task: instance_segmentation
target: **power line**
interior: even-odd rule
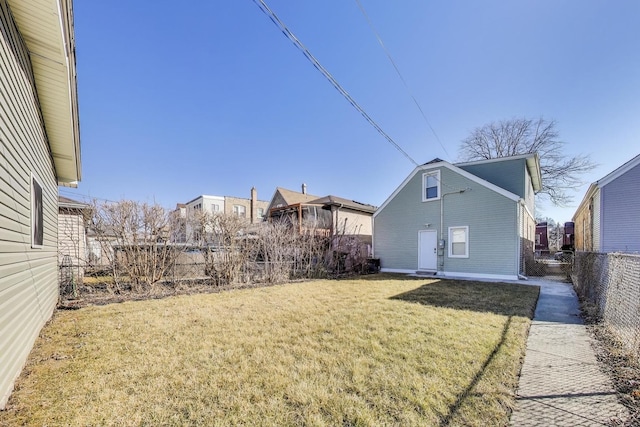
[[[312,64],[334,87],[372,126],[390,143],[411,162],[416,166],[419,164],[393,140],[366,112],[349,94],[320,63],[301,42],[265,3],[264,0],[253,0],[263,13],[269,17],[270,19],[281,31],[303,54]]]
[[[62,188],[59,188],[59,191],[60,195],[67,196],[70,198],[73,197],[78,198],[82,198],[85,202],[89,201],[89,202],[94,200],[112,203],[117,203],[116,201],[98,197],[94,197],[89,195],[84,194]]]
[[[385,53],[405,87],[405,88],[415,104],[437,141],[449,158],[452,158],[440,140],[436,132],[427,118],[425,113],[410,89],[407,83],[390,53],[386,47],[381,37],[377,31],[362,4],[359,0],[355,0],[362,13],[367,21],[367,22]]]

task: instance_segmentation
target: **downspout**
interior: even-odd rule
[[[524,215],[522,214],[523,210],[524,200],[519,198],[519,202],[516,206],[516,214],[517,228],[518,232],[516,236],[516,247],[517,259],[516,257],[518,263],[517,268],[517,278],[527,280],[527,278],[524,274],[524,268],[525,260],[522,259],[522,235],[524,227]]]
[[[444,239],[444,230],[443,232],[444,224],[444,197],[448,195],[464,193],[466,190],[470,190],[470,188],[466,188],[464,189],[458,190],[442,194],[440,200],[440,235],[439,239],[442,240]],[[444,272],[444,253],[445,249],[443,246],[441,255],[439,254],[440,259],[438,262],[438,266],[437,270]],[[440,248],[437,249],[440,250]]]

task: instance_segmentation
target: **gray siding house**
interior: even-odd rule
[[[599,180],[590,185],[582,201],[573,217],[576,250],[580,251],[640,253],[640,223],[638,219],[640,211],[640,154],[634,158]]]
[[[0,117],[0,409],[5,406],[13,386],[42,327],[51,317],[58,298],[57,268],[58,254],[58,185],[75,186],[80,177],[80,151],[72,9],[70,0],[0,0],[0,104],[2,113]]]
[[[437,159],[416,168],[399,186],[374,214],[374,232],[373,236],[374,256],[380,259],[382,271],[408,273],[430,273],[447,276],[504,279],[516,279],[525,273],[525,258],[532,257],[535,230],[534,209],[534,195],[541,187],[539,158],[536,153],[516,156],[465,163],[456,165]]]

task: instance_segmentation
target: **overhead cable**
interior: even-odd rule
[[[425,113],[410,89],[407,83],[390,53],[386,47],[381,37],[377,31],[363,6],[359,0],[355,0],[357,4],[378,41],[395,70],[406,89],[425,121],[437,141],[449,158],[452,158],[440,140],[436,132],[427,118]]]
[[[310,52],[303,44],[288,28],[267,5],[264,0],[253,0],[263,13],[269,17],[270,19],[281,31],[303,54],[312,64],[334,87],[372,126],[390,143],[412,163],[416,166],[419,164],[393,140],[366,112],[334,78],[329,72]]]

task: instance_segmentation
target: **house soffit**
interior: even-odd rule
[[[48,141],[51,151],[59,185],[75,187],[81,178],[81,164],[75,54],[75,44],[73,26],[73,17],[71,1],[63,0],[7,0],[19,31],[29,52],[38,98]]]

